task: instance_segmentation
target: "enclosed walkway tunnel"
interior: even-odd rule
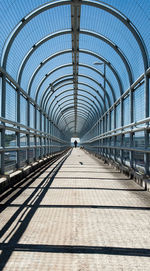
[[[150,172],[150,135],[149,131],[150,113],[150,97],[149,93],[150,77],[149,57],[150,49],[150,0],[128,0],[124,1],[112,0],[95,1],[91,0],[67,0],[55,1],[35,0],[1,1],[0,14],[0,97],[1,116],[0,121],[0,135],[1,139],[0,160],[1,176],[7,175],[39,160],[67,149],[71,146],[71,137],[80,137],[80,146],[87,150],[108,161],[112,161],[120,167],[132,170],[132,175],[136,172],[149,176]]]

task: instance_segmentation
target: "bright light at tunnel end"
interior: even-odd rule
[[[74,137],[71,138],[71,143],[74,143],[75,139],[79,144],[80,142],[80,138]]]

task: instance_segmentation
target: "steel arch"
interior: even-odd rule
[[[89,106],[87,105],[91,106],[91,111],[93,112],[93,109],[95,113],[93,114],[96,114],[98,118],[98,115],[99,117],[98,113],[94,107],[92,107],[92,106],[93,105],[88,102],[82,99],[80,99],[79,101],[78,99],[78,104],[81,104],[80,101],[85,102],[87,107]],[[53,115],[52,113],[51,117],[54,121],[54,114],[56,114],[56,111],[57,113],[59,107],[63,107],[61,106],[67,102],[74,100],[72,99],[67,100],[69,101],[65,101],[58,105],[58,106],[54,112],[53,110]],[[50,115],[50,111],[48,111],[48,115]],[[72,105],[71,102],[70,105]],[[74,105],[73,107],[75,108]]]
[[[69,94],[67,95],[66,96],[61,98],[57,101],[56,102],[56,103],[53,107],[53,108],[51,108],[51,104],[50,103],[49,110],[50,111],[48,111],[50,115],[50,112],[54,112],[54,107],[57,105],[58,107],[58,103],[65,99],[69,97],[72,97],[72,94]],[[85,98],[92,102],[91,105],[93,105],[93,103],[99,113],[100,116],[101,113],[98,107],[94,101],[95,100],[92,100],[88,97],[84,95],[80,94],[78,94],[78,97],[80,97],[80,96]],[[78,98],[78,102],[79,101],[83,99]],[[91,104],[89,102],[86,103]],[[65,102],[67,102],[66,100]]]
[[[100,94],[98,90],[95,90],[90,84],[90,86],[87,84],[83,82],[78,82],[78,84],[80,84],[86,87],[88,87],[92,89],[99,97],[102,101],[103,106],[104,104],[104,99],[101,94]],[[56,90],[52,93],[48,92],[50,93],[47,93],[47,97],[46,95],[45,100],[43,103],[44,103],[43,106],[44,110],[46,111],[47,104],[49,100],[52,96],[54,94],[56,93],[54,92],[58,92],[56,91],[60,89],[58,88],[59,89],[54,89]],[[72,86],[72,83],[67,83],[61,86],[62,87],[63,87],[71,84]],[[50,94],[50,98],[49,96]],[[46,100],[47,98],[47,102]]]
[[[67,5],[74,5],[72,6],[79,5],[86,5],[95,7],[103,10],[111,14],[115,17],[117,18],[127,27],[134,37],[140,49],[142,56],[145,70],[145,72],[148,67],[148,62],[149,64],[148,57],[148,53],[144,42],[140,34],[136,28],[128,18],[123,14],[111,6],[107,4],[105,4],[101,2],[95,2],[83,0],[81,1],[74,2],[67,0],[62,0],[64,1],[51,2],[43,5],[30,12],[29,14],[22,19],[20,23],[19,22],[9,36],[5,44],[2,54],[2,59],[1,64],[4,69],[6,69],[6,65],[9,52],[12,44],[17,35],[28,22],[41,13],[47,10],[58,6]]]
[[[95,113],[93,113],[93,109],[92,111],[90,106],[89,108],[89,106],[82,103],[79,103],[78,101],[78,105],[77,109],[81,104],[81,107],[86,109],[88,112],[93,118],[94,120],[95,118]],[[70,104],[67,105],[70,107],[66,107],[62,109],[64,110],[60,112],[63,114],[66,112],[69,112],[68,109],[70,110],[73,109],[74,111],[74,105],[73,107],[71,102]],[[57,119],[58,117],[59,111],[56,116],[57,116]],[[56,120],[56,117],[55,118]]]
[[[46,79],[50,76],[51,76],[52,73],[58,70],[64,68],[73,66],[72,65],[72,63],[67,63],[69,64],[62,65],[58,67],[52,71],[46,74],[41,81],[37,88],[35,95],[35,100],[37,103],[38,95],[39,93],[42,85]],[[95,68],[89,65],[87,65],[82,63],[77,65],[80,67],[84,67],[88,69],[90,69],[95,72],[99,75],[104,78],[104,74],[103,74]],[[105,78],[106,83],[110,86],[111,86],[110,88],[112,88],[112,87],[111,84],[107,78]],[[120,96],[122,93],[123,92],[120,92]],[[53,86],[53,83],[52,84]]]
[[[91,96],[96,100],[99,105],[102,111],[102,106],[100,102],[99,101],[96,96],[95,96],[91,93],[83,89],[79,89],[78,87],[78,91],[84,92]],[[54,99],[58,99],[57,98],[65,93],[75,90],[73,89],[70,89],[66,90],[62,92],[56,96],[55,96],[50,105],[50,108],[56,100]]]

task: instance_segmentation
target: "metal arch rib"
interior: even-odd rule
[[[94,37],[103,41],[113,48],[118,55],[119,55],[123,62],[126,68],[129,80],[130,85],[132,84],[134,80],[133,78],[133,74],[130,63],[129,62],[127,58],[119,47],[110,40],[108,39],[104,36],[98,33],[92,31],[81,29],[80,30],[80,34],[89,35]],[[122,85],[120,85],[120,89],[122,89]],[[121,95],[123,93],[122,91]]]
[[[43,95],[40,102],[40,105],[44,107],[42,108],[46,108],[48,102],[48,98],[49,100],[53,94],[56,94],[54,93],[58,91],[56,90],[58,90],[62,87],[72,84],[73,84],[72,82],[70,83],[66,83],[57,88],[52,92],[49,91],[49,87],[50,89],[49,85],[43,93]],[[104,100],[100,93],[97,91],[91,86],[90,87],[91,89],[98,94],[101,99],[102,99],[102,100],[104,104]],[[80,84],[84,84],[82,85],[87,86],[89,87],[89,85],[80,82]]]
[[[69,112],[71,113],[66,116],[66,122],[67,120],[68,119],[74,121],[74,113]],[[82,112],[79,113],[78,111],[78,117],[82,118],[83,120],[88,122],[89,124],[88,119],[88,118],[84,117],[86,116],[81,113]],[[59,122],[61,119],[60,117],[60,119]]]
[[[129,30],[133,35],[138,44],[139,47],[142,55],[145,71],[147,70],[149,61],[148,60],[148,54],[146,46],[140,34],[132,22],[123,14],[111,6],[107,4],[101,3],[103,2],[98,2],[92,1],[82,0],[82,4],[84,5],[93,6],[103,10],[106,11],[114,16],[120,20]]]
[[[84,125],[84,130],[87,130],[90,125],[89,119],[87,118],[85,119],[82,114],[81,116],[78,111],[78,126],[76,127],[80,127],[77,129],[79,130],[79,134],[80,134],[83,128]],[[66,120],[67,122],[67,119],[73,120],[74,123],[73,116],[75,115],[72,113],[73,114],[69,116],[71,117],[67,116]]]
[[[82,116],[85,120],[89,121],[90,124],[90,119],[91,119],[88,112],[82,108],[79,108],[79,111],[77,108],[78,115],[82,115]],[[68,111],[70,112],[66,112],[67,114],[67,116],[64,115],[65,118],[68,118],[74,116],[74,111],[72,110]],[[60,120],[61,122],[62,115],[61,116],[59,119],[58,123],[58,125]]]
[[[72,94],[70,94],[66,95],[66,96],[59,99],[60,100],[55,102],[57,103],[51,108],[51,103],[50,105],[48,113],[49,112],[50,115],[50,112],[54,112],[54,106],[56,106],[57,105],[58,107],[58,103],[65,99],[69,97],[72,97]],[[80,97],[80,96],[84,98],[89,99],[87,100],[93,102],[91,103],[87,102],[88,104],[93,105],[93,103],[96,108],[100,116],[101,113],[100,110],[96,104],[93,100],[90,100],[92,99],[84,95],[80,94],[78,94],[78,97]],[[81,99],[79,98],[79,100],[83,100]],[[65,101],[66,102],[69,100]],[[61,107],[61,104],[60,105]]]
[[[77,1],[77,5],[81,4],[91,6],[93,6],[103,10],[111,14],[120,20],[129,30],[133,35],[137,42],[141,52],[143,59],[143,61],[145,70],[145,72],[148,67],[148,62],[149,64],[148,58],[148,54],[147,49],[143,40],[140,34],[136,28],[129,20],[126,16],[111,6],[108,5],[100,2],[96,2],[83,0],[82,1]],[[64,0],[66,1],[59,1],[52,3],[48,3],[41,6],[37,8],[33,11],[31,12],[24,18],[22,20],[14,29],[9,36],[6,42],[2,53],[2,58],[1,65],[5,70],[6,68],[7,60],[10,48],[13,43],[14,40],[17,36],[23,27],[32,19],[41,13],[49,9],[60,6],[65,5],[72,5],[72,3],[76,4],[76,3],[69,0]]]
[[[87,115],[87,119],[91,122],[93,123],[94,122],[94,118],[93,118],[92,114],[88,108],[88,110],[86,109],[82,106],[82,109],[80,108],[81,106],[77,107],[80,109],[78,110],[77,108],[77,113],[81,112],[83,114]],[[67,115],[68,117],[71,113],[74,117],[74,110],[70,110],[68,111],[64,114],[63,114],[60,112],[57,113],[56,118],[56,122],[58,126],[60,126],[59,123],[60,122],[62,117],[66,118]],[[65,120],[66,122],[66,119]]]
[[[54,121],[54,116],[60,107],[62,107],[62,105],[68,102],[73,101],[73,99],[67,99],[69,100],[65,101],[58,105],[58,106],[55,111],[52,112],[52,116],[50,113],[50,111],[48,111],[48,115],[51,115],[51,119],[53,119]],[[90,107],[93,112],[93,109],[95,113],[93,113],[97,115],[98,118],[99,116],[99,115],[95,108],[92,104],[88,102],[83,99],[79,99],[79,101],[77,102],[83,101],[81,102],[85,102],[87,107],[88,107],[88,105],[92,107]],[[67,103],[67,106],[70,105],[74,104],[73,103],[69,103],[68,105]],[[73,107],[74,109],[74,106]]]
[[[77,75],[80,76],[90,79],[92,81],[93,81],[102,89],[106,96],[109,106],[111,106],[110,100],[107,92],[103,87],[102,85],[97,82],[97,81],[90,77],[85,75]],[[69,76],[68,74],[67,76],[63,76],[57,79],[56,80],[60,79],[60,78],[65,80],[62,81],[64,82],[69,80],[71,79],[65,79],[64,78]],[[53,85],[54,88],[56,88],[54,87],[61,83],[61,80],[58,84],[57,82],[56,85]],[[48,86],[47,91],[49,88]]]
[[[31,89],[34,79],[41,67],[42,67],[48,62],[53,59],[53,58],[63,54],[71,53],[72,51],[73,50],[70,49],[66,50],[60,51],[50,56],[43,60],[33,73],[29,81],[28,87],[27,88],[27,92],[29,96],[31,92]],[[104,58],[97,54],[91,51],[83,49],[81,49],[80,48],[79,53],[81,52],[82,53],[91,55],[97,58],[102,61],[109,67],[116,78],[117,81],[120,87],[122,85],[121,80],[116,70],[110,62]]]
[[[35,96],[35,101],[37,102],[38,97],[40,90],[40,89],[42,85],[49,76],[51,76],[52,73],[60,69],[65,68],[73,65],[71,64],[73,63],[67,63],[69,64],[62,65],[53,70],[45,75],[39,84],[36,91]],[[102,77],[104,78],[104,74],[103,74],[95,68],[91,66],[90,66],[82,63],[77,65],[80,67],[84,67],[92,70],[98,74]],[[108,83],[109,87],[111,85],[107,78],[105,78],[107,83]],[[120,92],[120,95],[122,95],[122,92]],[[54,84],[53,82],[52,85]],[[41,105],[41,100],[40,103]]]
[[[83,82],[79,82],[77,83],[90,88],[99,96],[103,103],[104,105],[104,99],[100,93],[98,92],[100,91],[96,91],[92,86],[87,84]],[[54,92],[58,92],[56,91],[60,89],[58,88],[52,93],[48,93],[46,98],[45,101],[44,103],[43,101],[43,109],[44,107],[46,111],[47,104],[52,95],[56,93]],[[62,87],[72,84],[73,83],[64,83],[66,84],[62,85]],[[105,111],[103,110],[102,110],[103,112]],[[47,98],[47,102],[46,100]]]
[[[71,91],[72,93],[73,89],[68,89],[62,92],[56,96],[55,96],[50,105],[50,111],[52,107],[54,102],[56,102],[56,99],[65,93],[70,92]],[[91,93],[83,89],[79,89],[78,87],[78,91],[80,91],[86,93],[91,96],[96,100],[100,107],[102,112],[103,112],[101,103],[100,102],[97,98],[96,96],[95,96]],[[66,95],[65,97],[67,97]]]
[[[38,95],[40,91],[40,89],[42,85],[48,77],[52,75],[52,74],[60,69],[68,67],[71,67],[72,65],[72,63],[67,63],[69,64],[61,65],[59,66],[46,74],[42,79],[39,84],[35,93],[35,100],[39,99],[38,98]]]
[[[82,29],[80,29],[80,33],[88,35],[93,36],[101,40],[102,40],[115,50],[117,54],[121,57],[122,60],[125,65],[128,75],[129,79],[129,83],[132,84],[133,79],[133,75],[131,70],[131,66],[129,63],[129,62],[124,54],[119,47],[110,40],[104,36],[99,34],[95,32]],[[29,58],[33,53],[35,50],[39,48],[42,44],[51,39],[61,35],[70,34],[73,32],[69,30],[62,30],[64,31],[59,31],[55,33],[49,35],[42,39],[38,42],[32,46],[32,47],[28,52],[22,61],[22,62],[19,69],[17,77],[18,83],[20,84],[23,71],[24,68]],[[121,94],[123,93],[123,88],[122,83],[123,82],[119,81],[119,85]]]
[[[21,81],[21,80],[24,68],[28,60],[33,53],[43,44],[51,39],[55,38],[62,35],[71,34],[72,32],[72,30],[62,30],[64,31],[59,31],[46,36],[47,37],[42,38],[40,41],[33,45],[31,49],[28,52],[23,59],[19,68],[17,76],[17,80],[20,85]]]
[[[88,54],[97,58],[101,61],[103,62],[109,67],[116,78],[120,86],[121,83],[122,85],[121,81],[120,76],[119,76],[117,71],[116,70],[114,66],[113,68],[113,66],[108,60],[101,56],[96,53],[93,52],[88,50],[82,49],[80,49],[79,52],[81,53]]]
[[[103,91],[105,94],[108,101],[109,106],[111,106],[111,105],[108,93],[107,92],[101,84],[100,84],[94,79],[89,76],[78,74],[78,77],[83,77],[87,78],[92,81],[96,83]],[[69,80],[64,78],[68,77],[72,75],[66,75],[61,77],[60,77],[53,82],[55,82],[59,80],[64,79],[63,81],[65,81]],[[109,84],[112,94],[114,101],[115,103],[115,94],[113,89],[111,85]],[[61,81],[57,83],[55,85],[52,83],[54,89],[59,83],[60,85]]]
[[[90,114],[93,119],[95,119],[95,111],[94,113],[92,109],[91,111],[91,107],[88,106],[90,105],[85,105],[84,103],[80,102],[78,102],[78,106],[81,105],[83,109],[84,108],[85,108],[89,114]],[[72,109],[74,110],[74,106],[72,106],[72,103],[70,103],[66,105],[68,106],[62,109],[64,110],[60,111],[62,114]],[[55,110],[55,115],[56,113],[55,117],[54,115],[55,119],[58,117],[59,111],[56,115],[57,110],[56,112]]]
[[[65,119],[66,119],[66,121],[68,124],[74,122],[74,112],[70,113],[69,115],[67,115]],[[88,118],[84,118],[86,117],[80,112],[80,114],[78,111],[77,115],[78,113],[78,118],[80,118],[81,119],[89,125],[90,123]],[[69,118],[70,122],[68,123],[67,121]],[[61,120],[61,116],[59,120],[60,122]],[[58,124],[59,126],[59,121]],[[66,128],[65,131],[67,130]],[[67,126],[66,127],[67,129]]]
[[[86,114],[81,111],[79,111],[77,110],[78,117],[82,118],[83,121],[85,121],[83,122],[87,124],[85,125],[89,127],[91,123],[88,116],[87,117],[86,119],[84,115],[84,114]],[[67,119],[74,119],[74,112],[70,112],[66,117],[66,121],[67,123]],[[60,121],[61,121],[61,116],[58,122],[58,126]]]
[[[5,44],[2,54],[2,59],[1,63],[3,68],[6,69],[6,67],[9,51],[13,43],[13,42],[19,33],[23,28],[26,24],[38,15],[45,11],[50,9],[56,7],[64,5],[70,5],[72,4],[70,0],[62,0],[64,1],[60,1],[48,3],[41,6],[37,8],[33,11],[32,11],[21,20],[21,22],[19,22],[9,36]]]
[[[36,75],[41,68],[42,67],[49,61],[53,59],[53,58],[63,54],[71,53],[73,51],[70,49],[66,50],[63,50],[56,53],[43,60],[40,64],[36,69],[32,75],[31,77],[28,85],[27,90],[28,95],[30,95],[31,91],[31,86],[32,88],[33,81]]]
[[[111,104],[108,93],[107,92],[102,85],[98,83],[98,81],[89,76],[83,74],[79,74],[78,76],[86,78],[94,82],[102,89],[105,94],[107,98],[109,106]],[[115,93],[112,86],[110,84],[108,80],[107,83],[109,86],[111,90],[114,102],[113,100],[114,103],[116,99]]]
[[[86,116],[86,120],[88,120],[90,124],[93,120],[93,115],[91,115],[91,112],[83,107],[78,106],[77,111],[78,115],[79,113],[82,114],[84,116]],[[62,116],[66,117],[64,118],[71,116],[71,115],[74,116],[74,111],[73,109],[66,112],[66,113],[62,115],[62,113],[59,114],[61,115],[60,118],[58,114],[57,113],[58,119],[57,124],[59,127],[59,123],[61,120]]]
[[[67,128],[68,125],[64,116],[63,115],[63,120]],[[60,113],[61,113],[61,112],[60,111]],[[69,128],[69,127],[68,126],[68,128]]]

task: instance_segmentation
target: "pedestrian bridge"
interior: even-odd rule
[[[0,14],[0,133],[0,170],[1,220],[0,268],[6,270],[143,270],[148,270],[148,259],[150,255],[149,230],[150,150],[150,41],[149,20],[150,2],[146,0],[136,1],[100,0],[38,0],[16,1],[1,1]],[[72,148],[72,138],[78,141],[77,148]]]

